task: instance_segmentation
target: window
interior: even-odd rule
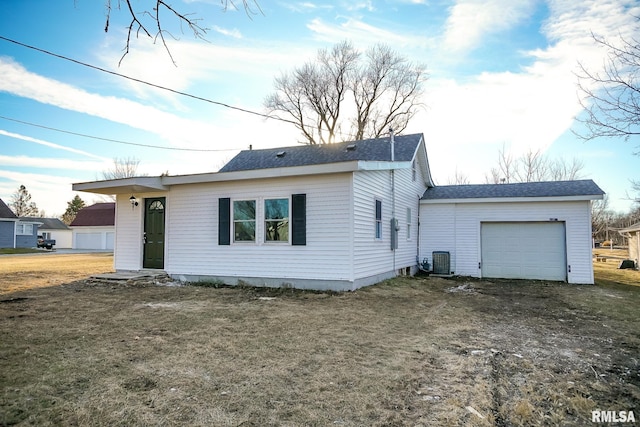
[[[51,238],[51,233],[49,232],[43,232],[42,234],[42,238],[46,240],[50,240]]]
[[[406,213],[406,238],[408,241],[411,237],[411,208],[407,208]]]
[[[382,201],[378,200],[375,200],[375,238],[378,239],[382,239]]]
[[[412,181],[416,181],[417,169],[416,160],[414,159],[412,163]]]
[[[233,214],[234,236],[234,242],[255,242],[256,220],[256,204],[255,200],[239,200],[233,202]]]
[[[33,235],[33,224],[22,224],[18,223],[16,226],[16,234],[19,235]]]
[[[148,209],[151,210],[163,210],[164,208],[164,206],[162,202],[158,200],[154,201],[150,204]]]
[[[266,199],[264,203],[265,235],[265,242],[289,242],[289,199]]]

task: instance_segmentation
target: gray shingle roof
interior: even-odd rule
[[[257,150],[246,150],[242,151],[227,163],[219,172],[227,172],[286,167],[315,165],[353,161],[391,161],[390,137],[380,138],[331,144],[294,146]],[[423,134],[412,134],[394,136],[395,148],[395,161],[411,161],[418,145],[423,138]],[[347,148],[355,145],[355,149]]]
[[[56,218],[29,217],[28,217],[24,217],[19,219],[31,221],[43,223],[37,228],[47,230],[70,230],[68,226],[61,221],[60,219]]]
[[[0,198],[0,218],[15,219],[17,219],[17,217],[5,203]]]
[[[599,196],[605,194],[593,180],[577,180],[575,181],[558,181],[502,184],[463,185],[437,186],[426,190],[421,200],[471,199],[494,198],[540,197]]]

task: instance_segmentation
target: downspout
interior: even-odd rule
[[[393,262],[393,268],[394,276],[396,273],[396,251],[395,247],[398,243],[397,229],[394,229],[396,223],[395,202],[395,171],[392,165],[391,172],[391,184],[392,206],[392,212],[391,231],[392,235],[391,242],[391,246]],[[392,128],[390,126],[390,155],[392,164],[395,161],[395,148],[394,133]],[[394,237],[395,235],[395,245],[394,242]]]

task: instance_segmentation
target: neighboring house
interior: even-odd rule
[[[62,249],[67,249],[72,248],[72,230],[58,218],[31,218],[32,220],[42,223],[38,228],[37,236],[41,236],[45,239],[52,239],[56,241],[55,248]]]
[[[437,252],[449,261],[446,272],[481,277],[515,277],[487,264],[482,269],[483,257],[496,257],[492,251],[484,253],[485,246],[501,241],[496,228],[519,239],[522,247],[539,249],[528,253],[541,258],[540,246],[533,245],[518,230],[540,223],[561,225],[564,242],[556,256],[563,258],[564,275],[548,278],[576,283],[593,283],[590,247],[590,200],[602,198],[603,193],[591,180],[564,183],[550,195],[529,194],[529,184],[508,185],[509,194],[487,195],[472,201],[470,196],[458,195],[445,201],[431,177],[423,135],[415,134],[325,145],[297,146],[272,149],[242,151],[217,173],[173,176],[141,177],[73,184],[73,190],[116,195],[116,240],[114,262],[116,270],[160,269],[181,280],[219,280],[229,284],[246,283],[264,286],[288,286],[317,289],[352,290],[402,274],[415,274],[421,260]],[[479,191],[495,186],[463,186]],[[542,188],[555,188],[555,183],[541,183]],[[519,268],[523,275],[516,277],[527,277],[527,268]],[[558,238],[560,228],[548,233]],[[461,236],[469,234],[466,242]]]
[[[18,222],[16,223],[15,238],[15,248],[36,248],[37,246],[38,227],[43,223],[34,217],[20,217]]]
[[[636,268],[640,270],[640,223],[637,223],[619,231],[619,233],[628,240],[628,253],[629,259],[634,260]]]
[[[72,249],[101,250],[113,250],[115,238],[115,203],[98,203],[81,209],[69,226],[72,231]]]
[[[16,248],[16,224],[19,220],[18,218],[4,202],[0,198],[0,248]]]

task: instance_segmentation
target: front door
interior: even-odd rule
[[[159,198],[149,198],[145,199],[144,243],[143,256],[143,268],[156,269],[164,269],[164,251],[165,217],[165,197]]]

